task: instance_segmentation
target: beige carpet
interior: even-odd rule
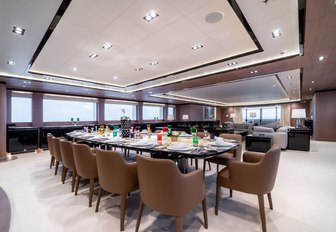
[[[10,230],[14,232],[75,231],[119,231],[119,211],[118,204],[119,200],[118,196],[105,195],[102,200],[99,212],[94,213],[95,201],[92,208],[88,208],[88,190],[87,186],[81,186],[79,195],[75,197],[70,191],[70,177],[63,186],[60,181],[60,173],[55,177],[49,167],[50,157],[48,151],[37,154],[33,153],[21,154],[17,160],[5,163],[0,163],[0,185],[7,193],[11,202],[12,214]],[[273,193],[274,211],[270,210],[266,204],[266,218],[268,231],[303,231],[307,232],[324,231],[335,231],[336,225],[336,143],[311,141],[311,152],[293,151],[288,150],[282,152],[277,181]],[[201,205],[184,217],[184,231],[261,231],[257,197],[252,195],[234,192],[233,198],[228,198],[228,191],[223,188],[219,215],[215,217],[214,210],[215,186],[215,165],[211,171],[207,171],[205,180],[207,189],[207,196],[209,223],[209,230],[204,229]],[[140,227],[140,231],[175,231],[175,219],[145,208]],[[127,198],[126,221],[125,231],[134,231],[135,227],[140,194],[136,193]]]
[[[11,213],[11,208],[9,200],[7,195],[5,191],[0,187],[0,231],[3,232],[8,232],[10,227]]]

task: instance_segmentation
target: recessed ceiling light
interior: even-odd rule
[[[313,83],[315,83],[315,81],[310,82]]]
[[[152,12],[147,13],[143,18],[145,21],[150,22],[155,18],[159,16],[159,14],[158,14],[154,11],[150,11]]]
[[[319,61],[323,61],[325,58],[325,56],[321,56],[317,59],[319,59]]]
[[[93,59],[94,59],[98,57],[98,54],[92,53],[88,56]]]
[[[259,72],[258,71],[258,70],[254,70],[254,71],[249,72],[252,74]]]
[[[292,79],[292,76],[287,76],[287,79]]]
[[[204,47],[203,46],[202,44],[197,44],[199,45],[195,45],[191,48],[194,50],[196,50]]]
[[[22,27],[13,26],[12,32],[20,35],[24,35],[25,29],[21,28]]]
[[[114,80],[117,80],[119,78],[116,76],[114,76]]]
[[[156,65],[160,62],[155,61],[153,62],[151,62],[150,65]]]
[[[112,46],[112,44],[108,42],[105,42],[102,47],[102,48],[106,49],[110,49]]]
[[[149,94],[152,94],[152,91],[150,91]]]
[[[281,36],[281,29],[277,29],[272,32],[272,37],[275,38]]]
[[[231,62],[226,65],[231,66],[238,64],[237,63],[237,62]]]
[[[23,88],[27,87],[23,85]]]
[[[15,62],[10,60],[7,60],[7,64],[11,66],[15,66]]]
[[[309,88],[310,92],[312,89],[313,88]]]
[[[77,71],[77,67],[73,67],[72,71],[73,69],[73,71]]]
[[[273,86],[274,87],[276,87],[275,83]]]
[[[135,71],[142,71],[144,69],[140,67],[138,68],[136,68]]]

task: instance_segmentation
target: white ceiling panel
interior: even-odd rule
[[[157,1],[129,1],[121,4],[116,1],[111,11],[106,7],[107,1],[83,1],[73,0],[64,15],[32,66],[32,70],[39,72],[48,70],[56,76],[80,79],[93,78],[100,83],[115,84],[115,81],[111,82],[111,76],[118,75],[118,85],[127,86],[187,69],[255,50],[256,46],[227,1],[197,1],[191,11],[188,6],[174,1],[161,0]],[[224,13],[224,18],[217,23],[209,23],[204,20],[207,15],[219,10]],[[144,21],[143,16],[154,9],[160,16],[150,22]],[[101,47],[104,42],[111,42],[114,46],[106,51]],[[203,44],[203,48],[196,52],[190,48],[197,44]],[[73,65],[78,65],[78,70],[85,70],[85,72],[71,72]],[[148,64],[153,61],[160,62],[155,69]],[[88,57],[91,53],[95,53],[99,56],[93,60]],[[144,70],[136,73],[135,69],[140,67]],[[48,62],[53,63],[49,68]]]
[[[178,97],[182,99],[186,99],[220,105],[248,105],[261,104],[267,102],[281,102],[298,100],[300,97],[300,75],[300,70],[293,70],[259,77],[248,78],[242,80],[219,83],[215,85],[211,85],[178,91],[171,91],[166,94],[167,96]],[[292,76],[289,80],[288,76]]]

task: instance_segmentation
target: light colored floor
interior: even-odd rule
[[[99,212],[95,213],[95,201],[92,208],[88,208],[88,187],[81,187],[79,195],[75,197],[70,191],[70,177],[63,186],[60,181],[60,171],[57,177],[53,175],[54,170],[49,169],[50,157],[48,151],[41,153],[29,153],[19,155],[19,159],[5,163],[0,163],[0,185],[8,194],[12,209],[12,218],[10,231],[14,232],[89,231],[119,231],[119,210],[118,206],[119,198],[106,195],[102,200]],[[273,197],[274,211],[270,210],[266,204],[266,218],[268,231],[303,231],[307,232],[324,231],[335,231],[336,227],[336,142],[329,142],[311,141],[311,151],[309,152],[287,150],[282,152],[276,185],[272,193]],[[201,205],[184,217],[184,231],[261,231],[257,197],[252,195],[234,192],[233,198],[228,198],[228,190],[222,188],[222,195],[219,216],[215,216],[214,211],[215,187],[215,165],[211,171],[206,171],[206,177],[209,229],[204,229]],[[175,219],[145,208],[140,229],[140,231],[175,231]],[[126,218],[126,231],[134,231],[136,222],[139,194],[135,193],[130,196],[127,201]]]

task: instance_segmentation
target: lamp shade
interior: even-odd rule
[[[252,118],[255,118],[256,116],[256,112],[250,112],[249,116]]]
[[[168,114],[167,116],[167,120],[172,121],[170,120],[174,120],[174,115],[172,114]]]
[[[291,114],[291,118],[298,118],[298,119],[302,118],[306,118],[306,114],[305,109],[293,109]]]
[[[187,115],[182,115],[182,119],[184,120],[188,120],[189,118],[190,117],[186,114]]]

